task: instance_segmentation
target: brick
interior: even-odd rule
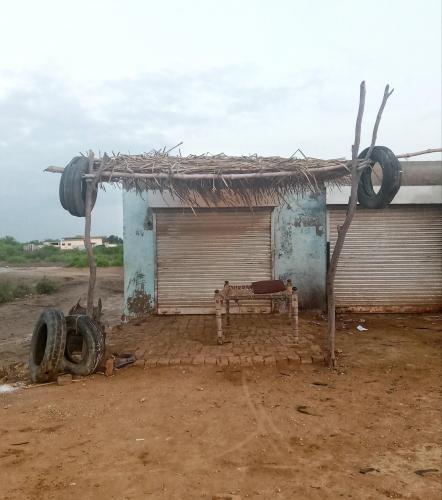
[[[302,354],[301,357],[301,364],[311,364],[312,362],[312,360],[311,355]]]
[[[146,361],[145,366],[150,367],[155,367],[157,366],[157,362],[158,358],[154,357],[150,358],[149,357]]]
[[[204,364],[204,356],[200,355],[196,355],[192,360],[192,364],[196,365],[200,365]]]
[[[170,357],[169,364],[172,365],[180,365],[181,363],[181,359],[178,357],[172,357],[171,359]]]
[[[160,357],[157,362],[157,366],[168,366],[169,364],[169,358],[167,357]]]
[[[133,366],[136,367],[143,369],[144,369],[145,365],[145,360],[143,359],[138,359],[134,362]]]
[[[73,379],[71,374],[62,374],[64,375],[59,375],[57,378],[57,384],[61,386],[63,386],[71,384]]]
[[[289,354],[287,355],[287,359],[290,364],[299,364],[300,362],[300,358],[298,354],[294,353],[293,354]]]
[[[252,365],[252,357],[250,356],[249,356],[244,355],[240,356],[241,365],[244,366],[248,366]]]
[[[313,354],[311,358],[313,363],[324,363],[325,359],[323,355],[315,354]]]
[[[181,357],[181,365],[187,365],[191,364],[192,360],[192,358],[185,356],[183,357]]]
[[[276,360],[274,356],[272,355],[268,355],[264,357],[264,364],[266,365],[275,364]]]
[[[260,355],[256,355],[252,357],[253,364],[257,365],[258,364],[262,364],[264,363],[264,359],[263,356]]]
[[[228,358],[224,356],[221,356],[217,358],[217,365],[224,366],[228,366]]]
[[[241,361],[240,356],[229,356],[228,359],[229,365],[240,365]]]
[[[216,357],[210,356],[206,356],[204,362],[208,365],[215,365],[217,364],[217,360]]]

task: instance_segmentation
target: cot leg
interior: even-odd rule
[[[298,307],[298,292],[296,287],[293,287],[292,292],[292,300],[293,304],[292,308],[293,310],[294,328],[294,332],[295,342],[298,343],[299,341],[299,328]]]
[[[222,299],[219,290],[215,290],[215,298],[214,296],[215,306],[216,323],[217,329],[217,343],[221,345],[223,342],[222,318]]]
[[[226,325],[229,326],[230,326],[230,301],[228,300],[226,300]]]
[[[292,282],[289,278],[287,281],[286,293],[287,297],[287,305],[289,322],[291,323],[292,318],[293,314],[293,302],[292,297],[293,291]]]

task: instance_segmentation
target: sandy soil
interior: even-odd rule
[[[261,367],[233,370],[208,367],[125,368],[109,379],[97,374],[66,386],[51,385],[20,390],[0,396],[0,499],[211,499],[213,494],[231,492],[251,499],[379,499],[384,498],[441,499],[441,354],[440,315],[406,316],[365,316],[366,333],[358,333],[355,328],[360,318],[345,316],[338,323],[339,370],[333,372],[316,365]],[[416,474],[418,469],[438,469],[440,473]]]
[[[25,371],[33,328],[38,317],[42,310],[47,307],[56,307],[66,313],[80,298],[84,306],[87,292],[88,270],[62,267],[29,267],[11,268],[0,268],[0,279],[16,280],[30,283],[34,283],[45,276],[59,284],[59,290],[53,295],[38,295],[16,300],[10,303],[0,305],[0,379],[5,372],[11,376],[22,376]],[[105,323],[112,325],[119,322],[122,310],[123,272],[122,268],[98,268],[97,273],[97,287],[96,298],[101,297],[103,302]]]

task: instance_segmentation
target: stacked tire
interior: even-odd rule
[[[58,373],[63,372],[85,376],[94,373],[99,366],[104,356],[105,348],[105,342],[104,335],[99,325],[86,315],[69,315],[65,317],[61,311],[49,307],[41,314],[36,324],[32,335],[29,362],[30,379],[36,383],[48,382],[56,377]]]
[[[59,196],[61,204],[71,215],[78,217],[84,217],[86,212],[86,199],[87,183],[83,176],[88,173],[89,167],[89,159],[83,156],[78,156],[73,158],[65,168],[60,179],[59,192]],[[97,192],[95,189],[92,198],[92,208],[96,200]]]

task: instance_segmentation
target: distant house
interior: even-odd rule
[[[64,238],[59,241],[59,246],[61,250],[67,250],[78,249],[82,250],[85,249],[84,238],[80,237],[73,237],[71,238]],[[96,246],[103,245],[103,237],[91,237],[92,246]]]
[[[59,248],[62,250],[70,250],[75,249],[84,250],[85,248],[84,241],[84,237],[66,237],[68,238],[63,238],[59,240],[48,240],[43,243],[43,245],[48,246],[54,246]],[[103,245],[103,237],[91,237],[92,246],[96,246]]]
[[[28,252],[33,252],[37,251],[42,248],[42,245],[32,243],[28,243],[28,244],[23,245],[23,251]]]

